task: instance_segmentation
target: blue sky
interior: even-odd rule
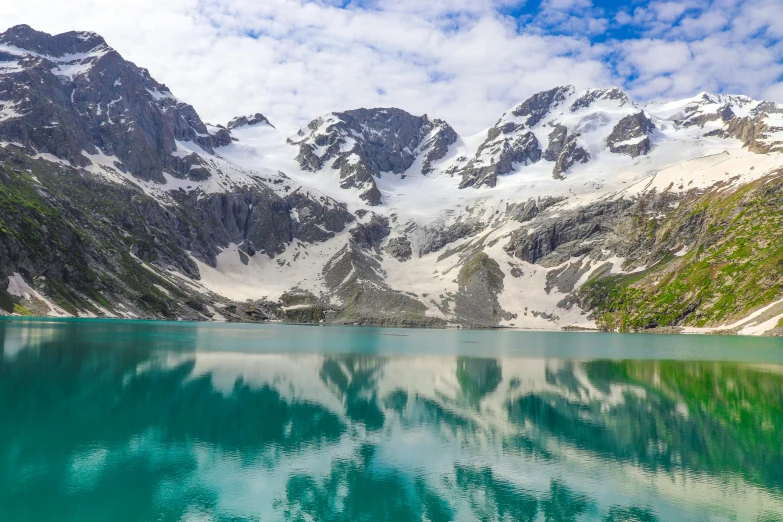
[[[97,31],[125,57],[147,68],[180,98],[192,103],[204,118],[218,124],[239,113],[263,112],[279,127],[294,128],[325,112],[361,107],[396,106],[412,112],[447,119],[461,134],[475,133],[495,122],[502,112],[537,91],[564,84],[586,87],[620,86],[640,103],[652,100],[691,97],[701,91],[738,93],[783,102],[783,0],[633,0],[625,3],[611,0],[316,0],[91,0],[27,0],[2,13],[8,26],[23,23],[53,33],[76,29]]]

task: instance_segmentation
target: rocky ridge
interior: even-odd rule
[[[380,205],[381,195],[374,180],[384,173],[404,175],[417,158],[421,158],[421,172],[425,174],[432,170],[432,163],[444,157],[449,146],[457,140],[456,132],[442,120],[429,120],[427,116],[415,117],[399,109],[360,109],[338,113],[315,119],[289,139],[289,143],[298,146],[297,160],[301,168],[313,171],[330,168],[340,171],[340,188],[358,188],[361,192],[361,198],[371,205]]]
[[[783,107],[745,97],[703,94],[687,100],[639,106],[618,88],[579,90],[568,85],[533,95],[501,116],[497,123],[477,137],[462,138],[444,121],[391,108],[351,110],[322,116],[294,133],[279,131],[260,113],[235,118],[224,126],[204,124],[193,107],[181,101],[142,69],[124,59],[97,34],[72,32],[53,36],[19,25],[0,35],[0,271],[0,307],[5,313],[199,319],[262,320],[402,325],[550,328],[571,327],[616,329],[701,328],[747,333],[779,333],[782,270],[777,264],[779,185],[783,164]],[[737,280],[758,292],[738,292],[731,303],[727,288]],[[705,273],[720,274],[719,283],[704,285]]]

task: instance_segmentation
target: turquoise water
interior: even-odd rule
[[[241,520],[350,521],[633,520],[642,521],[783,520],[783,340],[730,337],[355,328],[73,320],[8,320],[0,322],[0,520],[5,521],[234,521]]]

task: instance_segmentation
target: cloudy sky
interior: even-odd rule
[[[125,58],[149,69],[155,78],[167,84],[178,97],[193,104],[205,120],[219,124],[241,113],[262,112],[280,127],[296,127],[325,112],[361,107],[396,106],[414,113],[447,119],[464,136],[493,124],[503,111],[535,92],[565,83],[583,87],[623,86],[638,101],[681,98],[703,91],[739,93],[783,102],[783,1],[779,0],[496,0],[72,0],[25,0],[1,10],[6,26],[24,23],[53,34],[70,30],[91,30],[102,34]]]

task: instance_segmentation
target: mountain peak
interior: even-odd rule
[[[314,120],[289,139],[289,143],[299,148],[297,159],[302,169],[316,172],[328,167],[340,171],[340,187],[348,189],[358,188],[361,192],[360,198],[372,205],[381,204],[381,194],[374,181],[385,172],[403,176],[417,159],[421,157],[421,174],[432,172],[433,164],[445,157],[449,147],[458,140],[457,133],[443,120],[431,120],[426,116],[416,116],[397,108],[360,108],[341,112],[334,112]]]
[[[10,28],[0,35],[0,42],[37,54],[54,57],[88,52],[98,47],[107,46],[104,38],[94,32],[74,31],[53,35],[36,30],[27,25],[22,24]]]
[[[267,118],[262,113],[256,113],[252,115],[248,115],[238,116],[232,119],[227,125],[227,129],[230,130],[246,126],[265,125],[275,128]]]

